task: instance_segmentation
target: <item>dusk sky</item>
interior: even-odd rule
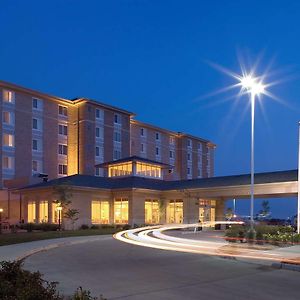
[[[300,67],[300,1],[264,1],[129,1],[53,1],[2,1],[0,13],[1,60],[0,79],[61,97],[72,98],[83,96],[121,107],[136,113],[139,120],[172,130],[185,132],[208,139],[217,144],[216,152],[215,176],[250,173],[250,113],[247,96],[236,101],[237,90],[208,97],[203,96],[235,83],[233,79],[212,67],[209,62],[217,63],[235,72],[240,73],[238,54],[251,63],[263,53],[258,73],[262,73],[271,61],[271,76],[265,80],[277,81],[284,80],[280,84],[270,87],[270,91],[280,99],[282,103],[263,96],[262,107],[257,106],[256,121],[255,170],[258,172],[297,169],[297,125],[300,118]],[[285,217],[296,213],[296,199],[271,200],[271,208],[274,216]],[[238,201],[238,213],[247,214],[249,201]],[[256,202],[256,209],[260,209],[260,203]]]

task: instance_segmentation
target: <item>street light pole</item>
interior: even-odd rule
[[[251,225],[250,223],[251,229],[252,231],[254,227],[254,216],[253,218],[254,212],[254,134],[255,114],[255,93],[252,92],[250,93],[251,97],[251,180],[250,195],[251,199],[250,204],[250,219]]]

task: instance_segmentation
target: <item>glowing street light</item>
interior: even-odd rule
[[[63,206],[57,206],[56,209],[58,212],[58,217],[59,227],[59,231],[61,231],[61,212],[63,208],[61,207]]]
[[[254,231],[254,217],[253,219],[254,211],[254,135],[255,113],[255,99],[265,92],[265,87],[261,80],[251,75],[245,75],[240,78],[240,84],[243,92],[250,94],[251,106],[251,169],[250,198],[251,199],[250,206],[250,220],[251,230]]]

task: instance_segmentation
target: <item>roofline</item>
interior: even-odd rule
[[[135,119],[131,119],[130,122],[131,124],[135,124],[147,127],[160,131],[173,135],[177,137],[184,136],[192,138],[205,143],[209,144],[214,147],[217,145],[208,140],[198,137],[188,134],[189,133],[178,132],[162,128],[151,124],[140,121]]]
[[[39,95],[42,98],[50,98],[51,100],[55,100],[63,102],[68,102],[68,104],[72,104],[72,101],[68,99],[63,98],[56,96],[48,94],[35,90],[28,88],[12,83],[7,82],[2,80],[0,80],[0,86],[6,88],[6,87],[9,88],[31,94]]]
[[[136,114],[132,112],[119,108],[118,107],[107,104],[104,103],[96,100],[91,99],[84,97],[78,97],[80,98],[76,98],[70,101],[75,104],[76,104],[84,102],[93,103],[93,104],[101,106],[111,110],[117,111],[131,116],[135,116]]]

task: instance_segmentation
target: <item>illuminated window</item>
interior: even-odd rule
[[[148,177],[161,178],[161,167],[153,165],[137,162],[136,165],[136,175],[144,177]]]
[[[3,111],[3,123],[10,125],[13,125],[14,123],[14,114],[13,112]]]
[[[91,222],[94,224],[108,224],[109,222],[109,202],[107,201],[92,201],[91,210]]]
[[[146,200],[145,201],[145,223],[148,224],[155,224],[159,223],[159,202],[158,200],[154,200],[148,199]]]
[[[39,206],[39,222],[41,223],[48,222],[48,201],[40,201]]]
[[[59,213],[57,209],[57,207],[61,206],[59,205],[61,204],[57,203],[52,202],[52,223],[56,224],[60,223],[58,222],[59,220]]]
[[[183,221],[183,201],[181,200],[170,200],[167,206],[167,222],[170,223],[182,223]]]
[[[119,164],[117,165],[113,165],[109,166],[109,177],[123,176],[127,176],[132,174],[132,162],[128,162],[130,163]]]
[[[214,222],[215,220],[215,212],[216,200],[209,200],[199,199],[199,220],[202,222]]]
[[[28,201],[27,209],[28,217],[27,219],[28,223],[34,223],[36,220],[36,205],[34,201],[30,201],[29,203]]]
[[[116,198],[114,202],[114,222],[117,224],[127,224],[128,222],[128,199],[126,198]]]
[[[3,136],[3,145],[7,147],[14,147],[15,145],[14,136],[15,135],[11,134],[4,133]]]
[[[59,105],[58,108],[58,114],[61,116],[65,116],[65,118],[68,114],[68,112],[67,107]]]
[[[13,103],[15,102],[15,93],[13,91],[3,90],[3,100],[4,102]]]

